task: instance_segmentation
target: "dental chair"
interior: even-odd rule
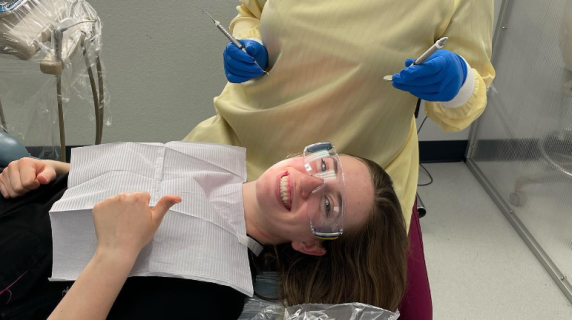
[[[432,302],[427,272],[424,255],[422,235],[419,220],[419,214],[417,210],[418,205],[415,203],[412,215],[409,233],[410,248],[408,258],[408,284],[405,295],[399,308],[400,313],[399,320],[432,320]],[[241,316],[238,320],[279,319],[283,312],[278,303],[270,303],[255,297],[248,300]],[[265,296],[271,297],[275,296],[277,276],[272,273],[265,273],[258,276],[255,285],[255,291]],[[391,319],[393,318],[375,317],[372,316],[371,319]]]
[[[430,288],[425,260],[422,233],[419,220],[418,204],[416,200],[413,210],[408,237],[410,242],[410,249],[408,257],[408,284],[406,292],[399,309],[401,314],[399,320],[431,320],[433,311],[432,306],[432,301]]]
[[[400,315],[399,320],[432,320],[433,309],[430,288],[425,260],[422,235],[419,218],[426,216],[426,209],[418,193],[413,208],[408,236],[409,240],[408,267],[408,283],[406,292],[399,308]],[[275,305],[264,302],[256,298],[249,299],[239,320],[273,319],[279,312]],[[258,276],[255,285],[255,291],[270,297],[275,296],[276,280],[276,275],[270,274],[263,274],[262,277]],[[414,116],[418,118],[420,108],[421,100],[418,100]],[[260,311],[263,316],[258,314]]]

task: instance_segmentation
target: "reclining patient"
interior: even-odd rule
[[[262,269],[274,270],[279,273],[278,299],[289,305],[308,303],[333,304],[359,302],[395,311],[403,296],[406,284],[406,254],[408,243],[402,211],[390,178],[380,166],[369,160],[347,155],[338,156],[331,143],[318,143],[306,147],[302,156],[288,159],[275,164],[256,180],[242,184],[242,196],[246,233],[265,248],[258,257],[249,254],[253,278]],[[148,192],[123,193],[106,199],[93,207],[93,219],[97,241],[95,253],[75,282],[51,282],[47,280],[52,274],[52,229],[48,212],[54,203],[61,198],[67,187],[70,164],[53,161],[24,158],[10,164],[0,175],[0,270],[0,319],[35,319],[39,318],[64,319],[135,319],[159,318],[236,319],[242,311],[245,295],[227,286],[203,281],[162,277],[128,277],[141,251],[152,238],[170,208],[183,200],[175,194],[163,196],[153,208],[149,208],[150,196]]]

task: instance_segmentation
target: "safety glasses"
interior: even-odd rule
[[[311,176],[322,180],[323,184],[315,189],[308,198],[308,215],[312,232],[318,238],[329,240],[335,239],[343,233],[344,207],[345,197],[344,199],[345,190],[344,177],[341,162],[337,153],[332,143],[328,142],[321,142],[305,147],[303,155],[305,170]]]

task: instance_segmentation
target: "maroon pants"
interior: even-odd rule
[[[413,211],[409,233],[410,248],[408,256],[408,284],[405,295],[399,308],[401,315],[399,320],[432,320],[432,301],[425,260],[423,247],[422,234],[419,222],[419,216],[417,210],[417,203],[415,203]]]

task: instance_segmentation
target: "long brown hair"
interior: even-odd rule
[[[361,230],[345,231],[338,239],[321,243],[328,252],[323,256],[310,256],[294,250],[290,244],[278,245],[265,256],[265,262],[273,265],[279,275],[278,298],[290,305],[309,303],[320,303],[333,304],[359,302],[377,306],[392,311],[397,310],[406,289],[408,240],[401,206],[393,188],[393,182],[387,173],[375,162],[362,158],[356,157],[368,166],[374,188],[374,203],[368,219]]]

